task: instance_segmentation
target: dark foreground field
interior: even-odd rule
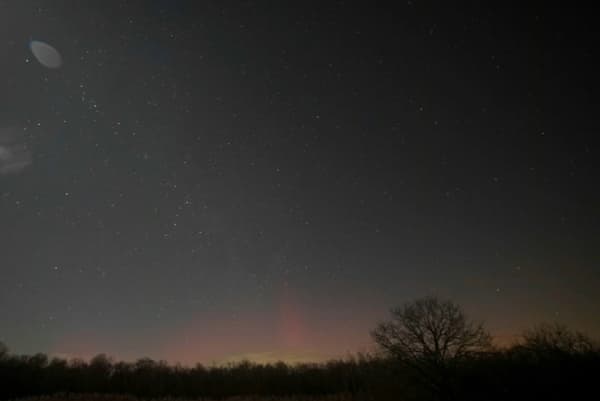
[[[356,401],[360,399],[349,394],[335,394],[337,395],[317,396],[289,396],[285,397],[261,396],[251,396],[231,397],[224,399],[218,401]],[[18,400],[21,401],[141,401],[141,399],[132,396],[114,395],[84,394],[79,395],[61,394],[51,396],[31,397]],[[155,399],[152,401],[216,401],[216,399],[210,398],[203,398],[189,399],[166,397]]]
[[[59,361],[48,361],[41,357],[27,360],[20,359],[22,366],[0,372],[0,399],[35,401],[90,401],[187,400],[210,401],[214,400],[243,401],[332,401],[491,400],[554,400],[583,399],[580,395],[597,393],[597,376],[600,371],[600,355],[596,352],[575,354],[547,351],[537,354],[522,350],[509,350],[486,355],[432,376],[423,376],[416,370],[390,361],[375,359],[339,361],[321,365],[289,366],[282,364],[267,366],[243,364],[220,368],[178,368],[144,361],[133,364],[104,364],[105,360],[97,358],[88,364],[63,363]]]

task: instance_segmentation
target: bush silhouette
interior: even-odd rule
[[[552,354],[558,354],[579,355],[593,352],[597,347],[591,339],[582,333],[571,330],[565,325],[557,323],[542,323],[523,333],[523,339],[519,346],[530,352],[549,355]]]

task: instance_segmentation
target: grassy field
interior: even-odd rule
[[[130,396],[120,395],[83,394],[82,394],[56,394],[56,395],[22,398],[18,401],[141,401],[142,399]],[[348,394],[336,394],[338,395],[320,396],[316,397],[306,396],[273,397],[265,396],[255,396],[233,397],[220,400],[219,401],[358,401],[358,398]],[[166,398],[151,399],[154,401],[217,401],[217,400],[209,398],[199,398],[191,399],[164,397]]]

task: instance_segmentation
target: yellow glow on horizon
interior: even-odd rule
[[[313,351],[307,351],[300,350],[296,351],[270,351],[245,353],[228,356],[222,360],[216,362],[217,365],[223,365],[245,361],[247,361],[258,364],[271,364],[279,362],[283,362],[287,364],[318,363],[324,362],[332,358],[331,356],[327,356]]]

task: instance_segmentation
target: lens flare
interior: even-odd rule
[[[32,53],[39,63],[48,68],[54,69],[62,66],[62,58],[59,52],[55,48],[48,44],[42,41],[32,40],[29,45],[30,49]]]

